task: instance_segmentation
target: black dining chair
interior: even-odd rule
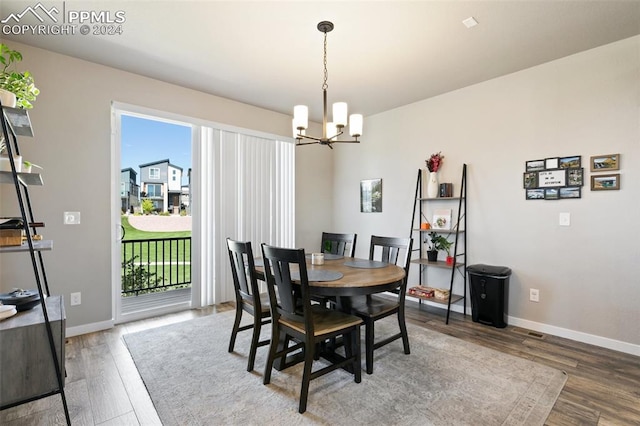
[[[269,353],[264,375],[264,384],[270,384],[271,373],[275,360],[281,358],[286,368],[286,354],[302,349],[304,356],[304,365],[299,404],[299,413],[306,412],[310,381],[339,368],[347,367],[352,369],[356,384],[361,382],[360,329],[362,319],[336,310],[332,310],[320,305],[312,305],[304,249],[291,249],[275,247],[262,244],[262,250],[272,318],[272,335]],[[345,343],[345,357],[315,371],[311,369],[321,342],[341,335]],[[291,339],[298,342],[289,347]]]
[[[322,232],[321,248],[321,252],[339,255],[349,257],[354,257],[357,239],[357,233],[350,234],[334,233]]]
[[[254,258],[251,243],[238,241],[227,238],[227,243],[235,291],[236,305],[235,319],[230,339],[228,351],[233,352],[238,332],[252,329],[253,333],[249,353],[247,371],[253,371],[257,348],[269,344],[269,339],[259,341],[261,326],[270,323],[270,311],[267,293],[260,293],[255,270]],[[253,316],[253,323],[240,326],[244,311]]]
[[[373,355],[375,350],[398,339],[402,339],[405,354],[410,354],[409,342],[406,325],[404,308],[406,292],[407,277],[409,269],[413,239],[409,238],[400,238],[373,236],[371,238],[369,260],[376,260],[400,266],[405,270],[405,277],[399,284],[395,292],[398,296],[393,299],[371,295],[360,297],[352,297],[351,302],[351,313],[363,319],[365,326],[365,358],[367,374],[373,374]],[[375,321],[396,314],[400,332],[378,341],[375,340]]]

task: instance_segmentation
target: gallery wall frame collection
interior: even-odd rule
[[[525,190],[525,195],[527,200],[547,200],[570,199],[581,198],[581,188],[584,184],[584,169],[581,163],[581,156],[558,157],[554,157],[543,159],[527,161],[525,164],[525,171],[523,174],[523,186]]]
[[[526,200],[552,200],[581,198],[581,188],[584,184],[585,179],[581,156],[570,156],[566,157],[555,157],[526,161],[523,176],[523,186],[525,190]],[[591,191],[620,190],[621,173],[609,173],[620,169],[620,153],[590,156],[589,166],[591,173],[598,173],[590,176]]]

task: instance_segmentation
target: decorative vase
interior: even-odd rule
[[[438,176],[437,172],[429,172],[429,174],[427,184],[427,198],[437,198],[438,196],[439,189]]]
[[[15,108],[16,106],[17,101],[16,96],[15,94],[4,89],[0,89],[0,101],[3,107],[8,107]]]

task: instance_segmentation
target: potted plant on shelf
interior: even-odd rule
[[[450,255],[450,249],[454,242],[449,241],[446,237],[435,232],[429,232],[430,241],[429,248],[427,251],[427,257],[428,261],[437,261],[438,251],[442,250],[447,252],[447,260],[449,264],[449,258],[451,258],[451,264],[453,259]]]
[[[20,72],[15,69],[15,65],[22,60],[22,54],[15,50],[10,49],[7,45],[0,43],[0,65],[2,68],[0,71],[0,100],[3,106],[24,108],[29,109],[34,106],[30,103],[34,101],[40,92],[35,85],[33,77],[29,71]]]

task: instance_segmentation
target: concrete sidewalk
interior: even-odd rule
[[[127,215],[130,226],[142,231],[155,232],[189,231],[191,230],[192,222],[191,216],[186,216],[172,215],[168,216],[152,215]]]

